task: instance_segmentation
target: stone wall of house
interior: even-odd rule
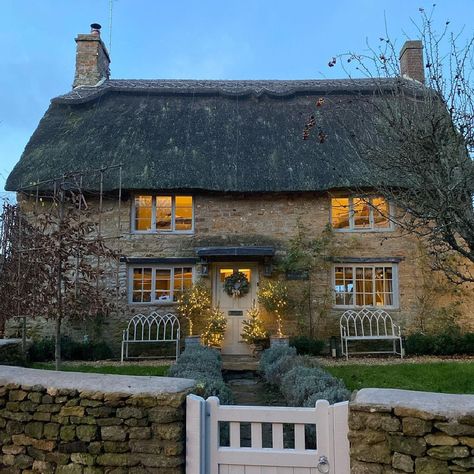
[[[185,418],[184,411],[185,397],[195,383],[191,380],[156,377],[132,377],[96,374],[86,374],[46,371],[13,367],[2,367],[0,373],[0,471],[4,474],[25,472],[91,474],[105,473],[149,473],[172,474],[184,472],[185,434]]]
[[[474,474],[474,395],[455,395],[382,389],[363,389],[357,393],[350,405],[349,426],[349,435],[351,450],[351,473],[356,474],[394,474],[398,473],[435,474],[449,474],[457,472]]]
[[[307,193],[299,194],[250,195],[201,193],[194,195],[195,217],[195,231],[192,235],[166,234],[137,234],[131,232],[131,219],[132,197],[125,197],[120,207],[120,230],[118,224],[119,207],[116,198],[108,197],[103,202],[102,227],[108,243],[116,248],[120,254],[130,257],[196,257],[195,248],[210,246],[269,245],[276,247],[276,262],[285,254],[289,240],[297,234],[299,224],[304,226],[309,237],[318,237],[329,223],[330,201],[328,194]],[[444,300],[443,305],[453,299],[451,294],[443,294],[437,289],[432,292],[433,273],[424,271],[424,262],[419,243],[413,238],[401,235],[399,231],[387,232],[366,232],[360,233],[334,233],[337,255],[341,257],[397,257],[401,259],[399,266],[399,309],[389,311],[404,328],[409,328],[415,322],[424,301]],[[65,331],[80,339],[85,335],[92,337],[99,333],[118,350],[122,331],[131,315],[138,312],[173,311],[174,305],[144,305],[128,303],[128,271],[126,263],[119,265],[119,288],[114,298],[118,303],[118,311],[96,325],[81,321],[69,325]],[[325,311],[322,304],[332,286],[331,264],[311,274],[311,304],[314,336],[324,338],[339,334],[338,319],[342,311],[333,310]],[[292,334],[308,331],[308,281],[287,281],[293,295],[301,295],[301,307],[288,316],[284,327],[286,332]],[[474,330],[474,317],[472,310],[474,303],[474,292],[470,291],[459,297],[461,317],[457,321],[467,329]],[[34,336],[52,333],[52,326],[41,322],[29,324],[29,331]],[[108,286],[112,288],[116,286],[115,266],[109,269]],[[266,315],[267,326],[272,330],[275,326],[275,321]],[[90,210],[99,207],[96,201],[89,199],[88,204]],[[212,285],[212,264],[206,281]],[[272,278],[285,278],[275,271]],[[195,268],[199,277],[200,265]],[[16,335],[13,327],[9,335]]]

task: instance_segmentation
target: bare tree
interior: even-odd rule
[[[352,138],[348,146],[366,167],[367,181],[360,184],[360,194],[371,188],[393,203],[398,212],[390,217],[404,232],[421,237],[432,257],[433,267],[443,271],[454,283],[474,282],[474,217],[473,202],[474,180],[474,97],[473,93],[474,35],[465,39],[465,34],[453,34],[447,21],[440,33],[436,31],[433,18],[434,10],[428,13],[420,8],[420,21],[414,22],[423,45],[424,61],[420,72],[426,79],[413,80],[401,74],[398,49],[395,43],[387,34],[376,48],[369,47],[367,54],[347,53],[331,60],[330,67],[340,64],[351,79],[354,68],[358,76],[363,75],[373,86],[373,94],[363,94],[357,99],[363,101],[364,113],[340,125],[352,128]],[[313,115],[305,130],[305,140],[317,119]],[[330,146],[330,136],[324,146]]]
[[[40,208],[26,211],[27,205],[4,204],[1,220],[1,236],[2,268],[0,274],[0,283],[1,317],[3,321],[13,316],[43,317],[54,321],[56,346],[55,351],[56,369],[59,369],[61,358],[61,326],[64,318],[86,318],[108,313],[110,309],[110,300],[107,288],[103,283],[104,267],[107,261],[115,257],[114,253],[107,247],[103,238],[97,232],[97,226],[90,214],[77,204],[84,196],[60,190],[56,198]]]

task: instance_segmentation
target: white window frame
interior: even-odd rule
[[[195,200],[194,195],[190,194],[134,194],[132,201],[131,224],[132,233],[139,234],[194,234],[194,204]],[[192,203],[191,230],[175,230],[175,219],[176,197],[189,196],[192,198]],[[152,229],[148,230],[136,230],[136,198],[140,196],[152,197],[151,223]],[[171,197],[171,230],[158,230],[156,227],[156,199],[160,197]]]
[[[399,277],[398,264],[386,262],[368,263],[346,263],[342,262],[340,263],[335,263],[332,268],[331,288],[333,295],[333,308],[338,309],[351,309],[369,307],[367,308],[382,309],[399,309]],[[393,304],[381,306],[375,305],[371,306],[363,305],[356,305],[355,280],[355,267],[372,268],[374,273],[376,267],[392,267],[392,298]],[[354,304],[350,305],[340,305],[336,304],[336,273],[335,271],[336,267],[352,267],[354,288],[353,297]],[[373,293],[373,301],[375,301],[375,293]]]
[[[176,305],[177,301],[173,301],[174,291],[174,269],[191,268],[192,276],[192,283],[194,283],[196,275],[195,272],[195,266],[192,264],[166,265],[149,264],[138,264],[136,265],[130,265],[128,271],[128,303],[132,305],[159,305],[163,306]],[[149,302],[137,302],[133,301],[133,277],[135,269],[142,269],[145,268],[152,268],[151,289],[151,297]],[[155,299],[156,289],[156,270],[171,270],[170,275],[170,300],[167,301]]]
[[[330,214],[329,219],[331,227],[335,232],[354,232],[358,233],[363,232],[389,232],[394,231],[395,227],[391,217],[392,217],[394,213],[393,204],[389,201],[385,200],[388,202],[388,208],[389,214],[387,217],[389,226],[385,227],[375,227],[374,222],[374,207],[369,203],[370,210],[369,219],[370,227],[355,227],[354,222],[354,216],[355,214],[353,204],[354,199],[370,200],[374,198],[383,198],[383,196],[376,195],[368,196],[367,197],[354,195],[349,196],[345,195],[330,195]],[[333,225],[333,216],[332,199],[349,199],[349,228],[335,228]]]

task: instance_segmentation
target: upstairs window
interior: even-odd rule
[[[149,267],[133,267],[130,271],[130,290],[129,299],[131,303],[152,303],[156,304],[163,303],[171,303],[176,302],[183,291],[191,287],[193,280],[193,271],[192,267],[159,267],[151,266]]]
[[[192,233],[194,225],[193,218],[193,196],[158,195],[154,196],[146,195],[135,196],[133,211],[133,221],[132,223],[133,231],[149,233],[151,232]]]
[[[391,230],[393,227],[389,218],[390,214],[390,204],[382,197],[335,197],[331,199],[331,219],[332,227],[337,230],[348,231],[381,230]]]

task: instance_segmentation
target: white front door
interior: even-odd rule
[[[222,347],[222,354],[251,354],[249,346],[241,340],[242,326],[242,322],[248,318],[247,311],[256,301],[258,277],[258,266],[254,263],[240,263],[236,264],[232,263],[218,264],[215,267],[214,277],[213,300],[214,305],[218,305],[220,309],[227,318],[227,326],[224,341]],[[237,271],[246,275],[249,281],[249,292],[240,296],[230,296],[224,289],[225,278]]]

